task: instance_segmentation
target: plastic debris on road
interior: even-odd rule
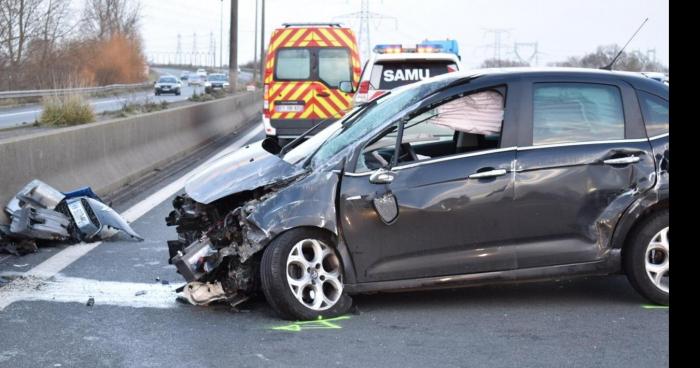
[[[0,251],[19,256],[36,252],[40,245],[58,242],[72,244],[84,241],[88,242],[109,239],[120,233],[132,240],[143,240],[119,214],[101,200],[89,186],[63,193],[36,178],[26,185],[10,200],[5,209],[11,220],[9,225],[0,224]]]

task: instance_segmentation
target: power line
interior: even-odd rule
[[[369,11],[369,0],[361,0],[361,8],[360,12],[357,12],[340,15],[333,17],[335,19],[342,18],[359,20],[358,40],[360,44],[360,52],[364,57],[365,60],[369,59],[371,48],[370,26],[369,28],[370,20],[378,20],[380,21],[384,19],[393,20],[395,24],[395,28],[398,29],[398,21],[396,17],[386,15]]]
[[[538,42],[515,42],[513,47],[513,51],[515,55],[519,61],[529,63],[527,64],[531,64],[534,59],[534,65],[537,66],[539,61],[539,55],[543,53],[540,53],[538,47]],[[522,47],[529,47],[533,49],[532,53],[526,58],[522,57],[521,52],[518,50]]]
[[[182,64],[182,55],[181,38],[181,34],[178,33],[177,38],[177,46],[176,57],[176,61],[178,64]]]
[[[493,43],[491,47],[493,48],[494,52],[493,57],[494,58],[500,67],[502,44],[502,35],[507,34],[505,35],[510,35],[511,29],[498,29],[486,29],[484,32],[485,36],[492,33],[494,35],[494,39]]]

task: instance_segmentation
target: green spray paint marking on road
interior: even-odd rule
[[[308,321],[297,321],[286,325],[274,327],[270,328],[273,330],[284,331],[299,332],[303,330],[318,329],[341,329],[343,327],[333,322],[350,319],[350,316],[342,316],[329,319],[322,319],[320,316],[318,320]]]
[[[668,306],[654,305],[643,305],[642,308],[647,309],[666,309],[670,308]]]

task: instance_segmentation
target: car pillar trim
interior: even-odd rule
[[[517,149],[517,145],[512,147],[493,149],[486,150],[478,152],[449,156],[441,158],[430,160],[420,161],[415,163],[397,166],[391,169],[393,170],[401,170],[429,164],[437,163],[447,161],[458,159],[483,155],[494,153],[511,151]]]
[[[669,133],[666,133],[662,134],[654,136],[647,138],[650,140],[654,140],[666,137],[670,136],[669,135]]]
[[[571,146],[590,145],[595,144],[604,144],[627,143],[635,143],[644,142],[649,140],[649,138],[640,138],[638,139],[629,139],[607,140],[595,141],[577,142],[559,143],[555,144],[537,145],[521,147],[516,148],[519,150],[531,150],[538,149],[551,148]]]

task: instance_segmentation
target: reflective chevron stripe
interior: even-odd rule
[[[274,75],[275,55],[278,48],[305,47],[344,47],[349,50],[352,70],[352,81],[354,85],[358,85],[361,71],[359,54],[353,31],[347,28],[335,28],[320,27],[316,28],[284,28],[275,30],[272,35],[269,48],[266,56],[264,82],[268,87],[265,99],[269,102],[268,106],[271,119],[322,119],[331,117],[340,118],[352,105],[352,95],[341,92],[337,89],[329,88],[321,82],[309,81],[274,81]],[[304,101],[304,108],[297,112],[275,112],[275,105],[276,101]],[[327,97],[318,96],[317,93],[326,93]]]

